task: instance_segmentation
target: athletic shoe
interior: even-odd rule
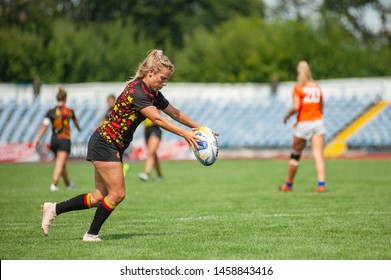
[[[149,177],[146,173],[140,173],[138,177],[142,180],[144,181],[148,181]]]
[[[69,190],[70,190],[74,188],[75,184],[72,182],[66,187],[68,191]]]
[[[290,187],[285,184],[284,184],[282,185],[281,185],[278,187],[281,192],[288,192],[292,191],[292,187]]]
[[[42,205],[41,206],[42,218],[42,222],[41,227],[45,236],[47,236],[49,231],[50,226],[53,221],[57,216],[56,211],[56,203],[46,202]]]
[[[123,166],[123,172],[125,179],[130,169],[130,165],[128,163],[124,163]]]
[[[319,193],[325,192],[325,186],[318,186],[317,191]]]
[[[50,185],[50,190],[53,191],[58,191],[59,189],[59,187],[53,184]]]
[[[83,241],[88,242],[97,242],[102,241],[102,240],[99,235],[100,234],[95,235],[86,233],[85,234],[83,237]]]
[[[158,182],[163,181],[163,177],[161,176],[157,176],[156,179],[156,181],[160,181]]]

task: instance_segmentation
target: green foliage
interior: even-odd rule
[[[388,186],[391,179],[388,160],[373,161],[334,160],[326,162],[328,176],[326,193],[316,194],[316,174],[313,160],[303,160],[297,175],[293,193],[280,193],[276,187],[284,180],[287,170],[287,161],[262,160],[236,161],[221,160],[209,167],[204,167],[195,161],[185,162],[163,162],[164,181],[141,182],[136,175],[144,169],[144,162],[134,162],[126,180],[127,197],[116,209],[103,226],[100,233],[104,241],[98,244],[87,244],[81,241],[93,218],[94,209],[64,213],[55,220],[47,237],[40,231],[41,216],[40,204],[45,201],[61,201],[93,190],[93,166],[87,162],[69,162],[68,172],[77,187],[67,191],[61,181],[59,192],[50,192],[49,187],[54,164],[2,164],[0,171],[0,190],[3,198],[0,211],[1,231],[1,242],[0,257],[4,260],[218,260],[391,260],[391,206],[389,202],[391,190]]]
[[[124,81],[134,74],[136,68],[138,63],[143,57],[148,50],[152,48],[152,43],[143,39],[135,41],[135,29],[132,24],[124,26],[118,21],[105,24],[98,23],[77,27],[69,22],[60,20],[53,23],[54,37],[48,47],[48,54],[51,58],[53,62],[53,70],[50,77],[46,78],[51,82],[61,81],[66,82],[118,81]]]
[[[299,1],[298,16],[293,20],[281,17],[264,20],[265,7],[262,1],[254,0],[237,1],[151,0],[121,1],[84,0],[78,1],[58,0],[56,6],[53,1],[13,1],[0,2],[0,10],[4,11],[4,16],[0,18],[0,82],[31,82],[38,73],[43,83],[66,83],[104,81],[124,81],[133,75],[139,63],[150,49],[162,48],[177,67],[172,82],[218,82],[223,83],[270,82],[272,76],[278,76],[280,81],[294,80],[297,61],[307,59],[313,67],[314,79],[357,77],[391,76],[391,54],[388,37],[382,33],[368,35],[364,30],[348,28],[338,17],[346,14],[340,8],[352,7],[361,11],[368,5],[378,1],[332,1],[322,6],[318,19],[304,17],[299,10],[307,1]],[[288,0],[280,2],[292,5],[293,1]],[[375,39],[361,40],[362,36]],[[382,13],[387,13],[379,8]]]
[[[37,36],[33,34],[24,32],[16,27],[12,27],[5,29],[0,29],[0,82],[27,82],[31,80],[35,73],[38,73],[42,64],[44,64],[46,58],[44,48],[42,37]]]
[[[275,46],[274,41],[278,41],[278,36],[274,36],[274,32],[267,32],[271,29],[261,20],[256,18],[236,18],[216,27],[211,33],[201,29],[194,34],[186,36],[184,52],[178,59],[178,73],[179,79],[188,80],[192,80],[196,82],[259,82],[268,80],[271,73],[277,70],[275,64],[274,55]],[[197,65],[202,65],[203,71],[199,71]]]
[[[309,24],[302,24],[295,21],[287,21],[265,22],[256,18],[241,17],[230,20],[210,31],[199,29],[193,34],[186,35],[184,50],[177,57],[177,70],[175,76],[175,81],[214,82],[230,82],[234,83],[247,82],[268,82],[273,74],[279,75],[280,80],[294,80],[297,62],[302,59],[308,60],[314,67],[314,78],[319,79],[353,77],[362,77],[373,76],[375,72],[380,76],[391,73],[383,64],[372,65],[373,60],[377,58],[376,53],[386,58],[386,52],[372,51],[370,56],[368,50],[336,22],[332,23],[328,22],[317,27]]]

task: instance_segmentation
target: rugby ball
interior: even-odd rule
[[[195,135],[201,140],[197,140],[197,147],[195,151],[194,149],[194,154],[196,158],[199,162],[205,166],[209,166],[213,164],[217,160],[218,152],[218,142],[216,137],[213,133],[211,129],[205,126],[200,126],[199,130],[195,131]]]

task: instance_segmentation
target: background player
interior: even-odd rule
[[[60,87],[57,94],[58,105],[48,111],[45,117],[38,136],[35,142],[35,146],[38,147],[42,137],[45,133],[50,123],[52,124],[52,135],[50,144],[50,148],[55,155],[55,167],[53,173],[52,183],[49,190],[56,191],[59,189],[58,184],[60,176],[62,177],[68,189],[74,188],[74,184],[69,180],[66,165],[71,149],[71,141],[70,120],[72,119],[77,129],[81,131],[78,121],[74,113],[74,111],[66,106],[67,94],[64,89]]]
[[[311,147],[313,156],[315,161],[318,183],[317,192],[325,192],[325,165],[323,157],[323,151],[325,136],[325,127],[323,121],[323,95],[320,86],[313,80],[311,70],[309,64],[305,61],[299,61],[297,68],[297,82],[294,87],[293,92],[293,104],[291,109],[285,115],[283,120],[285,124],[291,116],[297,114],[297,121],[294,126],[295,128],[287,178],[285,183],[278,188],[283,192],[288,192],[292,190],[294,180],[299,164],[300,159],[302,152],[306,145],[306,140],[311,140]]]

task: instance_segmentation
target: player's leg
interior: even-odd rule
[[[164,179],[163,178],[163,176],[162,172],[159,158],[157,152],[155,152],[154,155],[154,167],[156,171],[157,178],[160,180]]]
[[[315,163],[318,182],[318,186],[317,191],[320,192],[324,192],[325,188],[325,164],[323,155],[324,141],[324,135],[314,135],[311,139],[311,144],[312,152],[314,159]]]
[[[63,179],[67,189],[69,190],[73,188],[74,187],[74,183],[70,181],[67,170],[67,162],[69,157],[69,153],[67,157],[67,158],[64,164],[61,176]]]
[[[58,150],[56,154],[55,165],[53,173],[52,183],[51,187],[50,187],[52,191],[58,190],[58,186],[59,180],[63,173],[64,167],[68,158],[68,154],[67,152],[62,150]]]
[[[153,135],[151,135],[147,140],[146,146],[147,150],[147,157],[145,165],[144,173],[139,174],[139,178],[145,181],[147,181],[148,180],[153,168],[155,163],[155,159],[154,155],[156,151],[159,144],[160,140],[159,138]]]
[[[91,203],[97,203],[101,202],[98,206],[89,229],[83,238],[83,241],[100,241],[99,232],[103,224],[121,201],[125,198],[125,189],[123,171],[121,162],[113,162],[93,161],[95,168],[95,177],[96,189],[91,195]]]
[[[60,214],[72,211],[88,209],[93,207],[97,207],[100,203],[104,197],[106,197],[108,193],[106,189],[105,183],[101,180],[99,176],[95,175],[95,191],[92,193],[86,193],[78,195],[74,197],[61,202],[60,203],[46,202],[41,206],[42,210],[42,222],[41,227],[46,237],[47,236],[51,225],[54,220]]]
[[[159,146],[161,141],[161,138],[159,137],[155,137],[158,139],[157,143],[156,148],[153,155],[154,155],[154,167],[156,171],[158,181],[163,179],[163,176],[161,168],[160,162],[157,151],[158,151]]]
[[[300,138],[296,136],[294,136],[293,143],[291,147],[292,149],[290,157],[288,169],[288,173],[285,184],[284,184],[279,187],[280,191],[287,192],[292,190],[294,179],[299,166],[299,163],[302,151],[304,150],[306,143],[306,139]]]
[[[62,174],[61,172],[61,177],[62,177],[66,186],[69,186],[70,185],[70,181],[68,175],[66,163],[65,163],[63,167]]]

